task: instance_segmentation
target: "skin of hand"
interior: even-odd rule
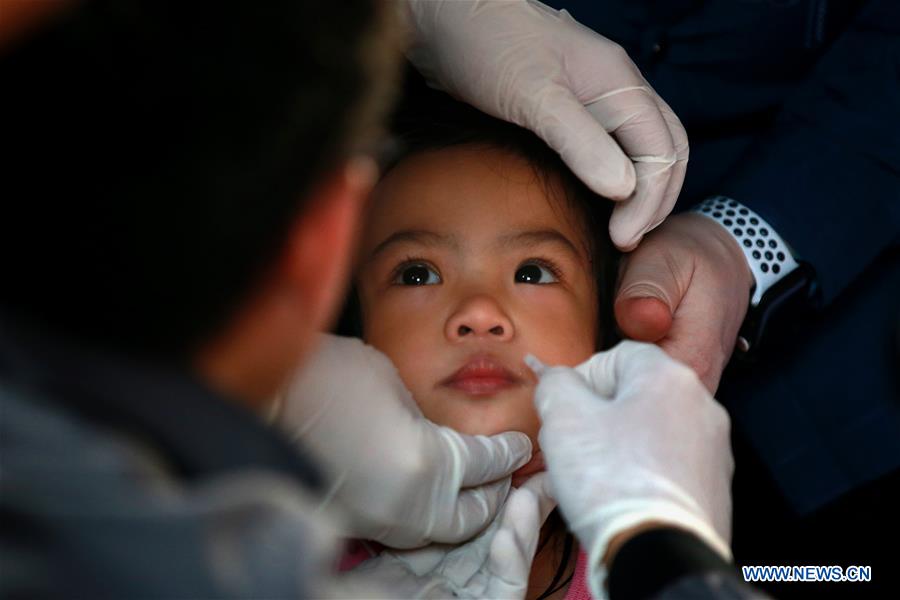
[[[733,351],[739,329],[746,314],[754,278],[738,244],[720,225],[701,215],[687,213],[672,216],[658,228],[646,236],[642,243],[624,258],[620,271],[615,308],[616,321],[625,336],[640,341],[655,342],[671,356],[693,368],[710,393],[716,390],[723,370]]]

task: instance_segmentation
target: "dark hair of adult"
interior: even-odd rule
[[[3,215],[0,219],[0,309],[9,318],[35,323],[52,332],[130,352],[184,359],[224,326],[279,254],[292,221],[302,212],[304,196],[325,173],[372,141],[391,94],[398,46],[389,6],[380,0],[298,0],[190,2],[159,0],[78,0],[37,31],[0,51],[0,140],[5,148],[0,174]]]

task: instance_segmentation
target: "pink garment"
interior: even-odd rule
[[[572,580],[566,593],[564,600],[593,600],[590,590],[587,578],[587,555],[579,549],[578,555]]]
[[[344,572],[354,568],[363,562],[378,555],[384,547],[374,542],[367,542],[354,539],[346,540],[344,550],[340,556],[337,568],[339,572]]]

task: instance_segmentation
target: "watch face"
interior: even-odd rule
[[[756,306],[750,306],[739,334],[739,342],[735,345],[739,357],[746,359],[754,359],[769,346],[790,335],[796,335],[798,328],[802,328],[816,312],[814,277],[814,272],[808,264],[800,262],[797,267],[782,277],[764,293]]]

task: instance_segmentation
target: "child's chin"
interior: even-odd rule
[[[538,449],[534,453],[530,461],[512,473],[512,487],[518,487],[528,480],[532,476],[537,473],[544,471],[545,467],[542,451]]]

